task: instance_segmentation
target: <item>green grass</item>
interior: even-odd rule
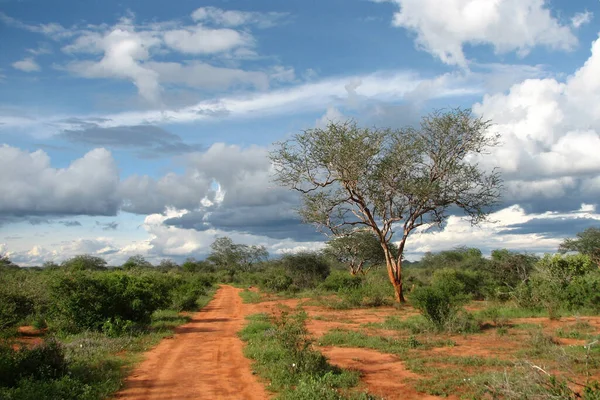
[[[238,293],[242,299],[243,303],[257,303],[261,302],[262,298],[261,294],[257,292],[251,291],[247,289],[244,290]]]
[[[423,316],[419,315],[415,315],[404,319],[401,319],[396,316],[388,316],[383,322],[375,323],[369,323],[362,325],[365,327],[370,328],[391,330],[406,331],[415,334],[435,332],[435,326]]]
[[[563,338],[567,338],[585,340],[590,340],[595,337],[596,329],[586,321],[580,321],[568,326],[558,328],[555,332],[556,336]]]
[[[336,329],[330,331],[318,340],[318,345],[325,346],[352,347],[373,349],[385,353],[393,354],[404,357],[409,349],[429,349],[435,347],[452,346],[456,343],[450,340],[432,340],[428,339],[420,340],[413,336],[403,339],[394,338],[383,336],[368,335],[360,332]]]
[[[354,399],[374,399],[374,397],[364,393],[359,393],[349,390],[359,384],[359,374],[354,371],[344,370],[328,363],[325,357],[312,347],[312,341],[308,335],[305,326],[306,314],[302,312],[290,314],[284,312],[280,318],[274,320],[264,314],[256,314],[248,317],[249,324],[238,334],[247,343],[244,351],[246,356],[254,361],[253,366],[255,372],[263,379],[268,381],[267,388],[276,393],[278,399],[291,400],[305,400],[320,399],[331,400]]]

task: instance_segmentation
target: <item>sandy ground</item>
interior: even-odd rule
[[[250,361],[244,357],[242,352],[243,344],[236,334],[244,326],[246,313],[237,289],[230,286],[222,286],[208,306],[193,316],[191,322],[177,328],[172,339],[165,339],[156,347],[147,353],[145,359],[132,373],[126,381],[124,388],[115,398],[131,400],[148,400],[237,399],[260,400],[269,398],[264,387],[252,373]]]

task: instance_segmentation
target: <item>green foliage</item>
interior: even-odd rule
[[[563,253],[573,251],[586,255],[595,263],[600,267],[600,228],[591,227],[577,234],[577,239],[567,239],[559,246],[559,251]]]
[[[262,297],[261,297],[260,293],[250,291],[246,289],[242,291],[239,294],[243,301],[243,303],[258,303],[260,302]]]
[[[359,288],[363,282],[363,278],[360,276],[353,276],[344,271],[332,271],[330,275],[321,283],[320,287],[326,290],[330,291],[339,292],[344,290],[355,289]]]
[[[241,338],[248,343],[244,350],[247,356],[255,361],[253,366],[260,376],[270,381],[269,389],[280,393],[279,399],[310,399],[314,398],[337,399],[346,398],[339,389],[352,387],[358,383],[358,374],[342,370],[329,364],[324,356],[315,350],[305,327],[306,313],[302,312],[291,314],[283,312],[279,318],[270,319],[266,314],[260,314],[249,317],[249,323],[240,333]],[[315,394],[329,393],[325,397],[309,397]]]
[[[212,280],[205,275],[190,275],[176,280],[175,279],[170,292],[171,300],[171,308],[178,311],[194,311],[198,309],[199,305],[199,299],[207,294],[207,289],[212,286]]]
[[[582,276],[590,272],[595,271],[596,267],[592,261],[588,256],[582,254],[568,255],[547,255],[540,260],[538,264],[538,269],[552,280],[562,285],[568,285],[574,278]]]
[[[349,269],[352,275],[367,273],[374,265],[381,264],[385,264],[385,254],[381,246],[379,239],[374,235],[372,231],[355,231],[345,235],[339,236],[327,242],[324,254],[346,265]]]
[[[199,261],[192,258],[187,258],[185,262],[181,265],[182,270],[189,273],[208,272],[214,272],[214,268],[212,264],[206,261]]]
[[[14,387],[21,379],[50,380],[58,378],[65,374],[67,370],[67,364],[62,346],[56,340],[48,340],[43,343],[30,349],[22,348],[15,350],[8,344],[0,344],[0,387]]]
[[[423,117],[419,127],[399,129],[372,129],[359,127],[354,121],[332,122],[325,128],[309,129],[277,145],[270,155],[278,183],[302,194],[302,205],[300,214],[305,222],[314,224],[339,236],[352,232],[358,224],[376,234],[384,251],[392,282],[398,289],[398,300],[403,301],[401,289],[402,278],[401,261],[407,237],[413,230],[426,223],[442,224],[448,216],[447,210],[452,206],[460,209],[476,224],[486,219],[491,207],[497,203],[500,194],[501,180],[498,170],[485,171],[470,161],[470,156],[479,154],[498,144],[499,135],[488,135],[491,122],[473,116],[471,110],[459,109],[436,111]],[[391,243],[395,227],[403,227],[397,258],[393,253]]]
[[[276,292],[283,292],[288,290],[294,282],[291,276],[287,275],[287,271],[282,268],[272,268],[264,272],[262,280],[260,284],[261,287],[269,291]]]
[[[491,262],[488,263],[485,269],[490,275],[495,287],[493,292],[488,294],[499,300],[504,301],[508,300],[510,296],[510,292],[522,283],[527,281],[535,270],[536,263],[540,260],[537,256],[521,253],[513,252],[506,249],[493,250],[491,254]]]
[[[281,258],[281,264],[285,271],[292,279],[294,285],[301,289],[313,288],[319,285],[330,273],[330,266],[325,257],[318,253],[314,252],[300,252],[293,254],[287,254]]]
[[[101,330],[105,323],[114,324],[122,324],[117,320],[130,321],[137,323],[146,324],[150,321],[150,317],[154,311],[169,304],[169,288],[166,281],[162,281],[150,275],[132,275],[122,272],[113,272],[106,274],[81,273],[60,277],[51,289],[54,301],[54,312],[62,322],[64,328],[77,331],[86,329]]]
[[[74,257],[63,262],[61,266],[69,269],[75,271],[84,271],[88,270],[92,271],[97,270],[102,270],[106,269],[107,263],[105,260],[100,257],[88,255],[79,255]]]
[[[33,312],[34,306],[32,299],[22,294],[14,292],[3,286],[4,287],[0,287],[0,330],[12,327],[21,321]]]
[[[557,317],[561,309],[570,311],[586,309],[596,310],[600,309],[600,273],[589,257],[581,254],[573,255],[547,255],[538,262],[536,272],[529,280],[518,285],[514,293],[514,298],[519,306],[531,309],[545,309],[552,318]]]
[[[128,260],[121,266],[125,270],[129,270],[133,269],[146,268],[152,267],[152,264],[146,260],[143,256],[139,255],[135,255],[128,258]]]
[[[465,303],[469,300],[469,296],[464,293],[465,289],[465,284],[458,279],[455,274],[450,271],[442,271],[439,275],[435,276],[432,285],[416,288],[411,294],[410,300],[413,306],[421,311],[421,313],[439,329],[442,330],[447,328],[458,318],[458,312]]]
[[[232,239],[228,237],[219,237],[211,245],[212,251],[207,259],[219,268],[237,268],[246,271],[253,265],[267,259],[269,254],[264,246],[251,246],[233,243]]]

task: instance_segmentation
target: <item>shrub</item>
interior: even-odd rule
[[[456,315],[462,306],[468,301],[469,297],[464,294],[464,284],[450,275],[439,276],[431,286],[420,287],[415,289],[411,294],[410,300],[414,307],[420,310],[423,315],[439,329],[443,329]]]
[[[281,261],[282,266],[292,279],[294,284],[301,289],[307,289],[316,287],[321,282],[330,274],[330,267],[328,262],[325,257],[317,253],[311,252],[303,252],[299,253],[285,255]]]
[[[14,326],[26,317],[32,313],[34,309],[34,305],[32,300],[26,296],[21,294],[13,293],[4,290],[0,287],[0,330]]]
[[[335,389],[353,386],[358,383],[358,374],[343,370],[328,363],[326,358],[312,347],[312,341],[305,327],[306,313],[302,312],[291,314],[283,312],[279,318],[270,319],[268,315],[260,314],[247,318],[252,321],[243,329],[240,335],[247,344],[244,351],[247,356],[255,360],[254,367],[259,374],[270,381],[270,389],[283,392],[279,398],[286,399],[311,399],[315,398],[334,399],[344,399]],[[332,396],[322,396],[328,389]]]
[[[77,331],[88,329],[101,330],[107,320],[113,323],[120,320],[143,324],[149,323],[152,313],[159,308],[169,305],[170,301],[168,282],[155,276],[147,275],[136,276],[121,272],[92,274],[80,273],[68,276],[61,277],[52,288],[54,301],[54,312],[60,321],[58,328]]]
[[[15,386],[21,379],[57,379],[66,373],[67,369],[67,363],[65,360],[63,348],[57,341],[50,339],[37,346],[30,349],[25,348],[21,348],[17,350],[6,344],[0,346],[0,386],[7,387]]]
[[[276,270],[271,270],[266,273],[264,279],[262,280],[261,287],[267,290],[275,292],[280,292],[287,291],[293,283],[293,279],[285,273],[285,271],[281,269],[274,269]]]
[[[351,276],[348,272],[344,271],[334,271],[321,283],[321,287],[326,290],[333,291],[339,291],[349,289],[355,289],[360,287],[364,279],[360,276]]]

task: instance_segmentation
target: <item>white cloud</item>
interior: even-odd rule
[[[162,83],[174,83],[195,88],[228,89],[235,84],[251,85],[262,90],[267,89],[269,81],[285,83],[294,79],[294,69],[279,66],[263,67],[264,71],[243,70],[238,64],[242,61],[259,57],[254,48],[256,43],[249,26],[268,27],[286,15],[281,13],[267,13],[228,11],[212,7],[197,9],[193,14],[194,23],[186,24],[176,20],[147,23],[136,23],[134,14],[130,13],[112,26],[108,24],[77,26],[67,29],[58,24],[36,25],[27,24],[1,13],[0,20],[12,26],[45,35],[64,44],[61,50],[75,59],[63,65],[56,63],[57,68],[85,78],[102,78],[127,80],[133,83],[144,100],[154,106],[161,106]],[[16,68],[30,72],[39,69],[32,57],[12,64]],[[175,53],[180,56],[193,57],[193,60],[163,62],[156,59],[170,53]],[[215,66],[219,61],[235,61],[238,68],[227,68]],[[48,48],[28,49],[31,54],[43,54]],[[205,24],[220,25],[212,28]],[[211,59],[200,60],[200,56]]]
[[[334,107],[328,107],[324,115],[315,122],[315,126],[318,128],[324,128],[331,122],[339,122],[344,120],[345,118],[344,114]]]
[[[489,254],[489,250],[504,248],[535,253],[555,252],[563,239],[559,236],[540,233],[526,233],[519,232],[519,227],[538,221],[550,225],[554,223],[569,225],[581,220],[596,221],[600,222],[600,214],[596,214],[594,209],[588,205],[582,204],[579,212],[559,213],[526,213],[524,209],[517,205],[511,206],[493,213],[490,218],[494,223],[487,223],[474,227],[467,219],[456,216],[451,216],[443,230],[421,230],[409,236],[407,243],[407,258],[417,257],[426,252],[436,252],[450,249],[460,246],[476,247]]]
[[[568,26],[561,25],[557,19],[553,17],[544,0],[387,0],[397,4],[399,10],[394,14],[393,25],[405,28],[415,33],[418,46],[448,64],[467,66],[467,60],[463,51],[465,45],[492,45],[496,53],[516,51],[524,57],[533,47],[542,45],[553,49],[570,50],[577,44],[577,39]]]
[[[226,52],[241,47],[248,47],[254,45],[254,40],[252,36],[244,32],[238,31],[231,29],[215,29],[207,28],[200,25],[183,29],[171,30],[164,32],[164,40],[165,44],[173,49],[183,53],[192,54],[210,54]]]
[[[600,159],[597,154],[600,147],[600,73],[600,38],[592,44],[592,54],[583,66],[563,82],[552,79],[529,79],[512,87],[509,92],[485,96],[482,102],[475,104],[473,108],[476,113],[490,119],[495,123],[493,130],[500,133],[504,144],[485,162],[489,166],[500,165],[508,182],[509,193],[519,199],[536,196],[556,199],[566,196],[576,197],[585,193],[579,191],[586,187],[588,199],[594,194],[590,192],[593,180],[600,176]],[[550,202],[547,207],[553,207]]]
[[[174,124],[189,123],[206,120],[232,118],[257,118],[266,116],[312,112],[320,112],[328,108],[343,105],[365,105],[371,102],[397,102],[405,99],[406,94],[414,90],[421,83],[428,80],[411,71],[387,71],[367,75],[338,77],[272,90],[267,92],[225,97],[219,97],[176,109],[162,109],[105,114],[77,116],[78,124],[72,124],[73,116],[66,116],[43,118],[24,115],[17,116],[13,114],[3,115],[0,109],[0,130],[9,129],[24,129],[36,131],[42,136],[65,130],[80,129],[80,124],[87,121],[103,128],[149,124]],[[444,85],[437,85],[437,90],[429,92],[430,98],[435,99],[481,94],[483,86],[478,76],[474,81],[457,74],[444,81]],[[361,82],[357,87],[354,82]]]
[[[196,21],[212,23],[223,26],[234,27],[251,24],[255,24],[262,28],[271,27],[288,15],[285,13],[271,12],[267,13],[251,12],[228,10],[224,10],[214,7],[200,7],[192,13],[192,18]]]
[[[47,154],[40,150],[31,153],[5,145],[0,147],[0,188],[0,214],[10,216],[53,215],[75,215],[79,214],[98,215],[115,215],[121,202],[116,195],[119,180],[118,169],[110,153],[103,149],[95,149],[71,163],[68,167],[60,169],[54,168],[50,165],[50,159]]]
[[[27,57],[22,60],[15,62],[12,64],[13,68],[26,72],[35,72],[40,71],[40,67],[32,57]]]
[[[216,90],[236,86],[251,86],[260,90],[268,90],[270,78],[267,73],[259,71],[246,71],[242,69],[217,67],[198,61],[185,63],[167,62],[150,62],[145,64],[146,67],[157,73],[160,81],[166,84],[177,84],[192,87]]]
[[[592,12],[586,11],[584,12],[576,13],[571,19],[571,23],[574,28],[577,29],[586,24],[590,23],[593,18],[594,14]]]

